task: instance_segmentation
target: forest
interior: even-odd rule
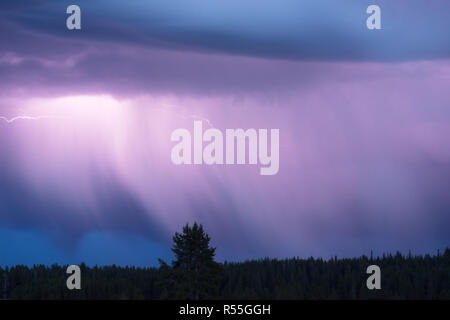
[[[227,262],[219,263],[214,261],[215,249],[209,246],[210,239],[201,226],[194,223],[193,227],[185,226],[182,233],[175,233],[173,249],[175,259],[170,265],[160,260],[160,267],[106,266],[95,266],[91,267],[81,264],[81,290],[68,290],[66,283],[68,276],[66,272],[67,266],[53,265],[49,266],[37,265],[30,267],[21,265],[0,268],[0,299],[42,299],[59,300],[86,299],[90,300],[105,299],[264,299],[343,299],[347,300],[386,299],[450,299],[450,249],[431,255],[414,256],[410,254],[385,254],[381,257],[333,258],[325,260],[318,258],[261,259],[238,262]],[[381,290],[369,290],[366,285],[367,278],[366,267],[375,264],[381,268]]]

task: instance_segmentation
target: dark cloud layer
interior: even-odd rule
[[[34,31],[64,37],[76,37],[84,41],[97,40],[185,51],[200,51],[299,60],[382,61],[397,61],[445,58],[450,56],[449,18],[450,4],[443,0],[389,1],[376,1],[382,9],[382,31],[368,31],[365,25],[367,6],[374,3],[370,1],[343,1],[319,0],[295,1],[291,0],[277,1],[236,1],[210,2],[197,0],[183,1],[129,1],[125,7],[121,1],[77,1],[82,10],[83,20],[82,31],[75,33],[65,30],[65,9],[70,3],[66,1],[49,1],[5,1],[2,5],[2,20],[18,23]]]

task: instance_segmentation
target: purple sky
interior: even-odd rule
[[[212,42],[201,46],[184,33],[167,35],[167,43],[160,44],[162,35],[126,41],[128,29],[119,24],[116,29],[124,32],[107,37],[94,27],[75,35],[49,22],[39,24],[39,9],[19,9],[11,5],[9,18],[0,19],[0,132],[0,258],[0,264],[87,261],[91,263],[148,264],[167,254],[171,235],[187,222],[202,222],[212,237],[220,259],[235,260],[268,256],[347,256],[410,249],[415,253],[433,252],[450,244],[450,56],[443,45],[439,54],[419,50],[414,55],[383,60],[381,56],[366,59],[345,46],[328,58],[296,57],[289,47],[281,56],[261,48],[257,55],[258,41],[245,52],[233,51],[236,46],[230,44],[223,50]],[[259,166],[174,166],[170,159],[172,131],[178,128],[193,130],[193,120],[208,120],[215,128],[280,128],[280,170],[276,176],[259,176]],[[261,39],[248,28],[246,36]],[[387,51],[391,42],[388,37],[383,43]],[[406,42],[398,50],[414,45]],[[345,59],[340,56],[346,52],[352,52]],[[371,49],[363,45],[358,52]],[[313,52],[325,49],[313,46]]]

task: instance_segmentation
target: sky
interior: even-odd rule
[[[219,261],[236,261],[266,257],[346,257],[409,250],[416,254],[433,253],[450,245],[450,2],[442,0],[386,1],[277,0],[219,1],[189,0],[154,1],[80,0],[74,2],[43,0],[4,0],[0,5],[0,265],[74,263],[155,266],[159,258],[170,260],[171,236],[186,223],[201,222],[211,237]],[[257,165],[174,165],[171,161],[171,133],[179,127],[193,131],[194,120],[223,131],[229,128],[280,129],[280,167],[277,175],[261,176]],[[66,8],[73,3],[81,7],[81,30],[66,29]],[[372,4],[380,5],[382,30],[367,30],[367,7]]]

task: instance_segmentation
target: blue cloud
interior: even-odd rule
[[[23,24],[34,30],[84,39],[92,39],[135,43],[155,47],[173,48],[179,50],[210,51],[232,54],[303,60],[338,60],[353,61],[368,60],[387,61],[446,58],[450,57],[450,21],[445,13],[450,11],[450,2],[441,0],[393,1],[380,0],[376,1],[291,0],[243,1],[234,0],[222,1],[188,0],[156,1],[135,0],[126,4],[119,0],[77,1],[82,10],[82,32],[75,33],[65,29],[65,8],[72,2],[62,1],[41,1],[22,1],[15,5],[8,1],[1,5],[6,18]],[[382,8],[382,30],[371,31],[366,28],[366,6],[377,3]]]

